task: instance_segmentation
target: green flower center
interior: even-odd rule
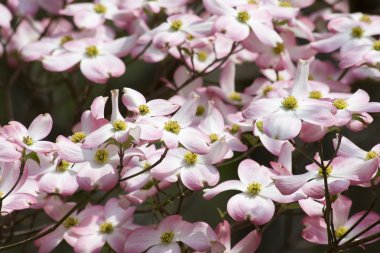
[[[291,2],[286,0],[283,0],[279,2],[279,6],[282,7],[292,7],[292,6]]]
[[[380,41],[375,41],[373,44],[373,49],[377,51],[380,51]]]
[[[164,232],[161,236],[160,238],[161,242],[161,243],[166,244],[167,244],[171,243],[174,238],[175,234],[171,231],[167,231],[169,232]]]
[[[250,4],[257,4],[256,0],[247,0],[247,3]]]
[[[240,94],[236,92],[233,92],[227,97],[231,100],[237,102],[241,102],[242,100],[241,96]]]
[[[262,188],[262,185],[259,183],[250,183],[247,187],[247,191],[250,195],[254,196],[260,193]]]
[[[63,226],[68,229],[78,224],[79,222],[79,220],[75,217],[70,217],[68,218],[64,221]]]
[[[141,115],[145,115],[149,113],[150,113],[150,108],[145,104],[141,105],[138,107],[138,108]]]
[[[332,174],[333,168],[331,165],[326,168],[326,173],[327,177],[330,176],[331,172]],[[323,169],[321,168],[319,168],[318,173],[319,176],[322,177],[323,177]]]
[[[365,14],[360,18],[361,23],[362,22],[367,23],[369,24],[372,23],[372,20],[370,16]]]
[[[256,125],[259,131],[263,133],[264,132],[263,125],[263,121],[258,121],[257,120]]]
[[[335,234],[337,238],[341,238],[348,230],[349,229],[343,226],[341,227],[339,227],[336,231],[335,229]]]
[[[338,110],[342,110],[346,108],[347,108],[348,104],[347,104],[346,100],[342,99],[336,99],[333,103],[333,104]]]
[[[99,51],[97,47],[93,45],[94,46],[89,46],[85,49],[85,53],[87,57],[92,58],[97,57],[99,55]]]
[[[127,127],[127,125],[125,121],[123,120],[115,120],[112,124],[113,127],[115,131],[125,131]]]
[[[56,171],[62,173],[68,170],[70,165],[70,163],[64,160],[61,160],[59,164],[57,165],[56,170]]]
[[[379,154],[374,151],[369,151],[366,156],[366,159],[369,160],[379,157]]]
[[[79,143],[80,142],[86,137],[86,133],[84,132],[75,132],[70,138],[71,141],[75,143]]]
[[[196,112],[196,116],[202,116],[205,112],[205,107],[201,105],[197,106]]]
[[[230,127],[232,128],[229,130],[231,134],[235,134],[239,132],[240,130],[240,126],[236,124],[234,124]]]
[[[248,12],[244,11],[240,12],[238,12],[237,16],[237,20],[242,23],[246,23],[250,18],[250,16]]]
[[[198,155],[194,153],[190,152],[187,152],[184,156],[184,160],[187,165],[192,165],[196,164],[198,159]]]
[[[95,12],[99,14],[103,14],[106,13],[107,9],[107,7],[99,3],[97,4],[95,4],[93,8]]]
[[[178,122],[176,121],[170,120],[164,124],[164,130],[166,130],[167,131],[175,134],[179,134],[181,130],[181,128]]]
[[[211,142],[212,143],[213,143],[217,141],[218,141],[219,138],[217,134],[213,133],[209,135]]]
[[[96,161],[100,164],[104,164],[108,162],[109,158],[109,151],[106,149],[98,149],[96,152],[94,157]]]
[[[282,102],[282,105],[285,109],[290,110],[294,110],[298,107],[298,103],[297,99],[293,96],[289,96],[285,98],[284,98]]]
[[[69,35],[66,35],[62,37],[60,41],[60,45],[64,45],[65,43],[73,40],[73,37]]]
[[[273,86],[271,85],[269,85],[265,87],[262,92],[264,96],[267,96],[269,93],[270,92],[273,90]]]
[[[362,28],[359,26],[355,27],[353,27],[351,32],[351,36],[354,38],[360,38],[364,35],[364,31],[363,28]]]
[[[178,31],[182,28],[183,24],[184,23],[180,20],[174,20],[171,24],[170,29],[173,31]]]
[[[27,136],[23,137],[23,143],[29,146],[31,146],[34,142],[34,141],[30,136]]]
[[[282,54],[284,52],[285,48],[284,44],[282,43],[277,43],[275,47],[273,48],[273,52],[278,55]]]
[[[109,234],[113,232],[113,228],[114,229],[112,224],[108,222],[104,222],[106,223],[102,223],[99,227],[99,231],[104,234]]]
[[[203,51],[199,51],[197,54],[197,58],[199,60],[197,61],[204,62],[207,60],[208,56],[207,52]]]
[[[320,91],[313,91],[309,92],[309,98],[316,99],[318,99],[322,98],[322,95]]]

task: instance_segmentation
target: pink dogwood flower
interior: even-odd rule
[[[287,202],[292,202],[305,197],[301,195],[298,195],[288,198],[282,195],[273,184],[270,173],[267,168],[261,166],[253,160],[248,159],[241,162],[238,168],[239,180],[232,180],[226,181],[213,188],[204,190],[204,198],[209,199],[222,192],[229,190],[235,190],[243,192],[231,197],[227,204],[227,210],[230,216],[236,221],[240,222],[248,220],[254,224],[261,225],[270,221],[274,214],[275,208],[273,201],[284,203]]]
[[[202,222],[190,223],[183,220],[181,216],[177,215],[173,215],[167,217],[161,221],[157,228],[147,227],[142,227],[132,231],[125,241],[124,253],[141,253],[147,251],[148,253],[165,252],[180,253],[181,251],[178,241],[193,249],[199,251],[205,251],[211,248],[211,243],[208,237],[212,231],[208,224]]]
[[[72,228],[72,230],[79,238],[75,244],[74,249],[75,252],[87,252],[92,253],[99,252],[106,242],[111,248],[117,252],[122,252],[124,247],[125,239],[132,230],[138,227],[133,222],[133,215],[135,211],[135,207],[125,207],[120,205],[120,200],[115,198],[111,198],[107,202],[97,213],[88,213],[88,216],[83,219],[77,226]]]
[[[333,221],[336,239],[341,239],[338,245],[342,245],[349,240],[380,220],[380,215],[374,212],[370,212],[353,230],[346,234],[351,227],[365,214],[365,211],[358,212],[349,218],[349,213],[351,208],[352,202],[350,199],[342,195],[340,195],[336,201],[332,205],[332,211],[334,219]],[[304,239],[313,243],[322,244],[328,244],[327,232],[327,225],[322,217],[322,208],[320,211],[320,216],[308,216],[303,219],[303,224],[305,227],[302,232],[302,236]],[[359,240],[380,232],[380,225],[377,225],[366,232],[357,237],[354,241]],[[378,240],[378,238],[367,243],[372,243]]]
[[[93,82],[103,84],[107,82],[110,77],[120,77],[125,71],[125,65],[119,57],[126,56],[130,51],[134,45],[136,38],[135,34],[130,36],[119,38],[115,40],[107,42],[103,42],[98,38],[89,38],[70,41],[63,44],[64,51],[56,55],[46,56],[42,61],[44,68],[50,71],[57,72],[63,72],[73,67],[78,63],[80,63],[80,69],[84,76]]]
[[[118,180],[118,176],[116,171],[116,167],[119,162],[118,151],[118,147],[111,145],[106,146],[104,145],[100,146],[96,149],[85,149],[66,138],[66,137],[60,136],[57,139],[58,153],[62,159],[71,163],[75,163],[73,170],[77,170],[77,182],[82,189],[89,191],[95,189],[94,188],[106,191],[112,189],[116,184]]]
[[[182,148],[175,149],[169,151],[166,158],[158,165],[151,170],[154,177],[160,180],[166,179],[168,181],[177,180],[177,177],[173,177],[173,175],[180,176],[181,180],[186,187],[194,191],[199,190],[207,186],[213,186],[217,184],[219,180],[219,171],[212,165],[221,161],[225,156],[228,150],[228,146],[222,138],[221,140],[212,145],[209,152],[205,155],[199,155]]]
[[[126,121],[120,113],[118,105],[119,99],[119,90],[111,90],[111,98],[112,106],[111,121],[101,127],[93,132],[86,136],[82,145],[85,148],[93,148],[98,146],[102,144],[110,138],[114,138],[117,142],[122,143],[127,141],[128,137],[132,136],[135,141],[138,141],[140,136],[140,128],[133,123]]]
[[[265,133],[272,138],[282,140],[287,140],[296,137],[301,130],[302,125],[302,121],[304,121],[318,125],[330,126],[335,123],[335,119],[332,113],[333,108],[330,103],[314,99],[309,98],[308,95],[307,83],[309,70],[309,63],[305,61],[300,61],[298,67],[293,87],[289,95],[283,98],[265,98],[252,101],[249,105],[243,112],[243,116],[250,119],[264,118],[263,121],[263,128]],[[291,128],[287,127],[291,124]]]
[[[73,233],[72,229],[79,225],[84,219],[90,215],[99,214],[102,210],[102,206],[96,205],[92,206],[87,206],[84,210],[79,213],[76,211],[69,217],[54,231],[43,237],[39,239],[34,242],[39,249],[39,253],[47,253],[52,251],[56,247],[64,240],[71,246],[74,247],[79,237],[77,234]],[[72,208],[77,204],[74,202],[63,202],[59,197],[55,196],[50,196],[44,204],[43,209],[47,215],[53,219],[53,220],[58,221]]]
[[[54,143],[46,141],[40,141],[48,136],[52,128],[53,121],[50,114],[41,114],[33,120],[28,129],[26,129],[24,125],[16,121],[12,121],[7,125],[3,127],[3,133],[7,136],[8,140],[13,142],[18,145],[22,147],[29,152],[31,151],[38,152],[48,152],[52,151],[55,147]]]
[[[250,4],[236,6],[236,9],[230,6],[222,0],[203,0],[204,6],[209,13],[220,16],[215,21],[215,26],[216,30],[224,34],[233,41],[241,41],[247,38],[251,32],[255,33],[261,42],[268,45],[274,46],[278,43],[282,42],[281,38],[273,28],[272,21],[272,17],[268,11],[249,5]]]
[[[334,195],[343,192],[351,185],[370,182],[369,181],[376,170],[378,161],[376,159],[372,159],[365,162],[361,162],[356,159],[345,157],[336,157],[326,169],[327,181],[330,194]],[[307,173],[298,175],[286,176],[280,176],[274,177],[274,183],[281,193],[286,194],[291,194],[301,188],[304,193],[310,197],[318,199],[324,197],[325,193],[323,170],[313,163],[313,164],[306,166]]]

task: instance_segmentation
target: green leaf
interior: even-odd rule
[[[32,152],[28,154],[25,156],[25,160],[26,162],[29,158],[30,159],[34,161],[39,165],[40,165],[40,160],[36,152]]]

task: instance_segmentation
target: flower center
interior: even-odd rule
[[[341,238],[348,230],[349,229],[343,226],[341,227],[339,227],[336,231],[335,229],[335,234],[337,238]]]
[[[364,35],[364,31],[363,28],[362,28],[359,26],[355,27],[353,27],[351,32],[351,36],[354,38],[360,38]]]
[[[79,143],[80,142],[86,137],[86,133],[84,132],[75,132],[70,138],[71,141],[75,143]]]
[[[127,127],[127,125],[125,121],[123,120],[115,120],[112,124],[113,127],[115,131],[125,131]]]
[[[149,113],[150,112],[150,108],[145,104],[141,105],[138,107],[138,108],[141,115],[145,115]]]
[[[250,195],[254,196],[260,193],[261,189],[262,189],[262,185],[259,183],[250,183],[247,187],[247,191]]]
[[[240,12],[238,12],[237,16],[237,20],[242,23],[246,23],[250,18],[250,16],[248,12],[244,11]]]
[[[171,231],[167,231],[169,232],[164,232],[161,236],[160,238],[161,242],[161,243],[166,244],[167,244],[171,243],[174,238],[175,234]]]
[[[94,157],[96,161],[100,164],[104,164],[108,162],[109,158],[109,151],[106,149],[98,149],[96,152]]]
[[[187,165],[192,165],[196,164],[198,159],[198,155],[194,153],[190,152],[187,152],[184,156],[184,160]]]
[[[33,139],[29,136],[25,136],[24,138],[23,136],[23,143],[29,146],[30,146],[34,143]]]
[[[68,170],[68,169],[70,165],[70,163],[64,160],[61,160],[59,164],[57,165],[56,170],[58,172],[62,173]]]
[[[61,46],[65,44],[65,43],[73,40],[73,37],[69,35],[66,35],[62,37],[60,41],[60,44]]]
[[[366,160],[369,160],[379,157],[379,154],[377,152],[373,151],[369,151],[366,156]]]
[[[256,125],[259,131],[263,133],[264,132],[263,125],[263,121],[258,121],[257,120]]]
[[[183,25],[183,22],[180,20],[174,20],[171,24],[170,29],[173,31],[179,31]]]
[[[64,221],[63,226],[68,229],[78,224],[79,222],[79,220],[75,217],[70,217],[68,218]]]
[[[4,193],[0,191],[0,197],[1,199],[4,195]]]
[[[372,23],[372,20],[370,16],[365,14],[360,18],[361,23],[362,22],[367,23],[369,24]]]
[[[92,58],[93,58],[99,55],[99,51],[97,47],[93,45],[94,46],[89,46],[85,49],[85,53],[87,57]]]
[[[242,100],[241,96],[240,94],[236,92],[233,92],[227,97],[231,100],[237,102],[241,102]]]
[[[347,104],[346,100],[342,99],[336,99],[333,103],[333,104],[338,110],[342,110],[346,108],[347,108],[348,104]]]
[[[256,0],[247,0],[247,3],[250,4],[257,4]]]
[[[275,47],[273,48],[273,52],[278,55],[282,54],[284,52],[285,48],[284,44],[282,43],[277,43]]]
[[[270,92],[273,90],[273,86],[271,85],[269,85],[265,87],[262,92],[264,96],[267,96],[269,93]]]
[[[322,98],[322,95],[320,91],[313,91],[309,92],[309,98],[316,99],[318,99]]]
[[[178,122],[176,121],[170,120],[164,124],[164,130],[166,130],[167,131],[175,134],[179,134],[181,130],[181,128]]]
[[[197,106],[196,112],[196,116],[202,116],[205,112],[205,107],[201,105]]]
[[[331,165],[326,168],[326,173],[327,177],[330,176],[331,172],[332,174],[333,168]],[[324,173],[323,175],[323,169],[321,168],[319,168],[318,173],[319,176],[323,177]]]
[[[236,124],[234,124],[230,127],[232,128],[229,130],[231,134],[235,134],[239,132],[240,130],[240,126]]]
[[[279,2],[279,6],[282,7],[292,7],[291,2],[287,0],[283,0]]]
[[[93,8],[94,11],[99,14],[103,14],[106,13],[107,9],[107,7],[99,3],[97,4],[95,4]]]
[[[377,51],[380,51],[380,41],[375,41],[373,44],[373,49]]]
[[[197,54],[197,58],[199,60],[197,61],[204,62],[207,60],[208,56],[207,52],[203,51],[199,51]]]
[[[212,143],[213,143],[217,141],[218,141],[219,138],[217,134],[213,133],[209,135],[211,142]]]
[[[113,228],[114,229],[112,224],[108,222],[104,222],[106,223],[102,223],[99,227],[99,231],[104,234],[109,234],[113,232]]]
[[[284,98],[282,102],[282,105],[285,109],[290,110],[294,110],[298,107],[298,103],[297,99],[293,96],[289,96],[285,98]]]

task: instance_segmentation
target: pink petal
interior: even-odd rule
[[[264,131],[269,137],[280,140],[288,140],[293,138],[297,136],[301,130],[302,124],[301,120],[297,116],[294,112],[290,111],[283,111],[281,110],[268,116],[264,121]],[[291,125],[291,128],[287,127]]]
[[[120,77],[125,71],[125,65],[120,59],[115,56],[111,55],[101,55],[94,58],[86,58],[82,60],[80,65],[81,71],[85,77],[94,82],[103,84],[111,77]]]
[[[225,191],[232,190],[245,191],[246,189],[244,185],[238,180],[231,180],[223,182],[222,183],[215,187],[210,189],[204,189],[204,195],[203,195],[205,199],[210,199],[217,195],[218,194]]]
[[[52,118],[51,118],[50,114],[40,114],[40,115],[36,117],[30,125],[28,129],[28,135],[33,138],[34,141],[40,140],[46,137],[50,132],[52,128],[53,122]]]
[[[181,130],[181,131],[178,136],[178,138],[181,144],[187,149],[192,152],[199,154],[205,154],[209,152],[210,151],[210,147],[208,146],[209,138],[208,136],[201,131],[195,128],[189,127],[186,128]]]
[[[298,175],[286,176],[279,176],[273,177],[274,183],[281,193],[287,195],[291,194],[295,192],[299,189],[309,180],[315,177],[315,173],[313,172],[309,172],[307,173]]]
[[[72,142],[65,137],[64,136],[60,136],[57,138],[57,142],[58,152],[61,158],[65,160],[70,162],[77,163],[83,162],[86,160],[84,156],[84,154],[81,148],[77,145]]]
[[[230,253],[254,253],[260,245],[261,241],[261,234],[254,230],[248,234],[241,240],[231,249]]]
[[[105,125],[86,136],[82,145],[83,148],[93,148],[98,146],[104,143],[105,141],[114,136],[115,132],[113,129],[113,128],[112,124],[107,124]]]
[[[61,72],[65,71],[69,69],[78,63],[83,58],[82,54],[78,53],[66,52],[58,55],[48,56],[47,56],[42,60],[43,66],[46,69],[50,71],[57,72]]]
[[[143,252],[149,248],[154,245],[157,245],[161,243],[160,239],[160,235],[157,231],[152,228],[148,227],[143,227],[135,230],[128,236],[125,242],[124,253],[139,253]]]

